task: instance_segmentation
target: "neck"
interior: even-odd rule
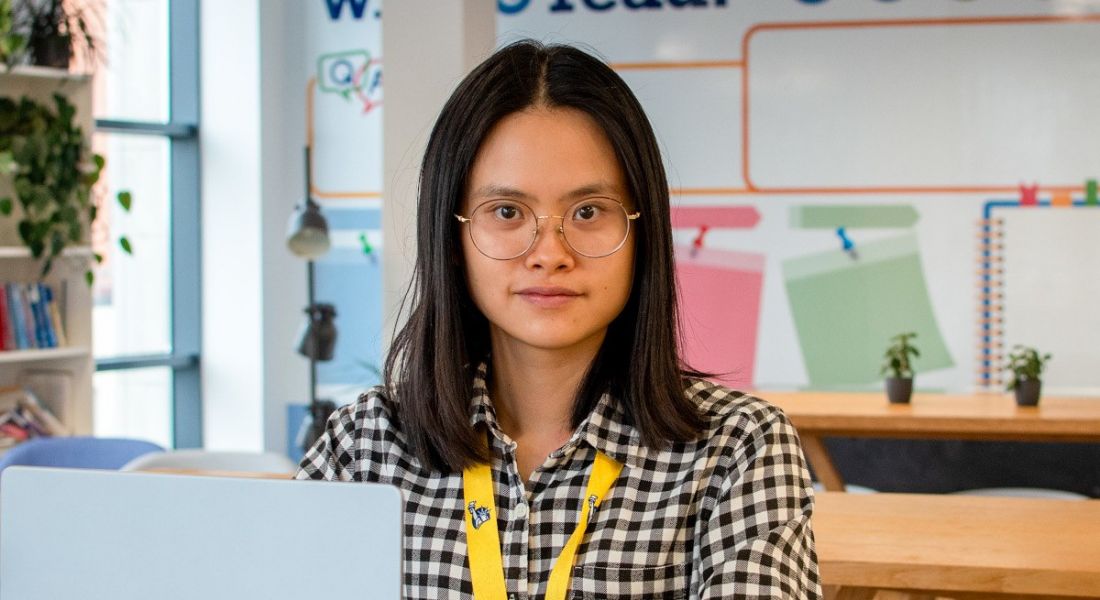
[[[563,443],[572,434],[572,416],[579,387],[603,340],[600,336],[578,347],[565,350],[544,350],[516,344],[493,343],[490,391],[500,426],[513,440],[526,439],[555,439]]]

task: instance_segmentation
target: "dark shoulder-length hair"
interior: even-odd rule
[[[469,296],[462,257],[459,222],[452,216],[460,211],[470,171],[481,143],[494,125],[506,116],[532,106],[567,107],[585,112],[601,127],[615,151],[641,218],[636,221],[635,267],[631,296],[621,314],[614,320],[577,393],[572,418],[574,428],[589,414],[604,391],[620,399],[628,420],[639,430],[644,444],[653,448],[696,438],[703,424],[695,406],[684,394],[684,376],[699,374],[684,368],[677,353],[677,302],[667,180],[654,134],[641,106],[626,84],[607,64],[576,48],[522,40],[498,50],[463,79],[444,106],[431,133],[421,167],[417,215],[417,255],[412,282],[405,298],[409,318],[395,338],[385,363],[386,387],[398,397],[400,424],[420,461],[442,470],[458,470],[486,458],[483,435],[470,426],[473,372],[490,351],[489,325]]]

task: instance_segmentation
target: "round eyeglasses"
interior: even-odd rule
[[[627,239],[632,221],[640,217],[639,212],[629,213],[620,201],[608,198],[597,197],[582,200],[570,206],[562,216],[552,215],[536,216],[530,207],[520,201],[503,199],[486,201],[474,208],[470,216],[454,215],[461,223],[467,224],[471,240],[476,248],[487,257],[498,260],[509,260],[525,254],[534,246],[542,219],[561,219],[558,230],[570,249],[584,257],[599,258],[611,255],[623,247]]]

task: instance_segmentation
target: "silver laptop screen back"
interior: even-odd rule
[[[108,599],[113,600],[222,600],[252,598],[271,600],[334,597],[400,598],[401,588],[401,548],[402,498],[397,488],[385,485],[179,476],[156,474],[14,467],[4,470],[0,487],[0,600]]]

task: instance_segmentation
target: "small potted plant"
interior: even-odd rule
[[[881,375],[887,375],[886,381],[886,389],[889,402],[902,404],[910,401],[912,393],[914,373],[911,362],[911,358],[920,357],[919,350],[909,342],[918,335],[916,333],[910,332],[899,334],[890,339],[892,343],[887,349],[884,355],[886,360],[881,370]]]
[[[1037,406],[1041,391],[1041,374],[1052,355],[1048,353],[1041,355],[1037,349],[1020,345],[1015,345],[1004,368],[1012,373],[1012,378],[1008,385],[1008,390],[1015,392],[1016,401],[1019,406]]]
[[[88,64],[95,62],[98,50],[97,41],[90,32],[95,28],[100,28],[98,3],[79,0],[16,0],[12,13],[12,31],[20,35],[25,42],[26,57],[32,65],[67,69],[75,52]]]

